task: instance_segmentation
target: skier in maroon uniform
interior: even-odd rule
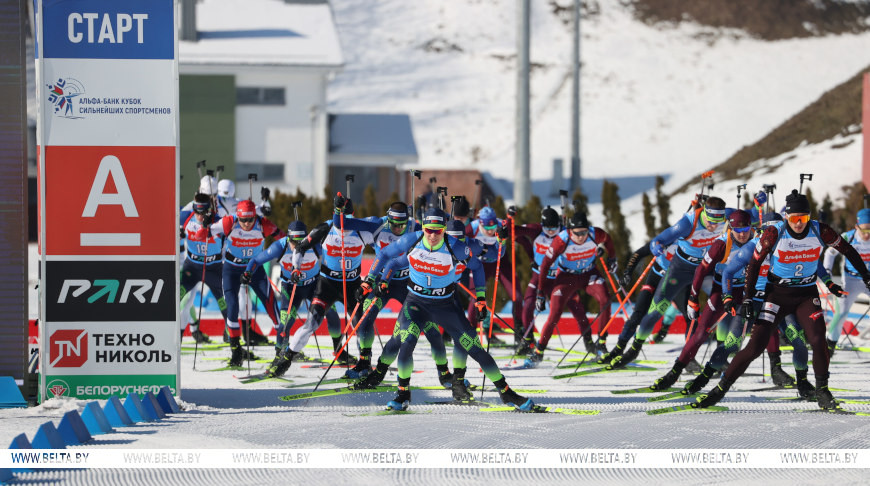
[[[670,371],[650,386],[650,390],[666,390],[676,382],[685,367],[692,361],[714,326],[725,313],[722,300],[721,274],[728,262],[737,254],[738,250],[752,238],[750,213],[742,210],[735,210],[728,217],[729,227],[725,234],[716,239],[707,251],[702,261],[695,271],[690,289],[687,309],[689,317],[695,323],[692,332]],[[703,281],[711,272],[715,272],[715,279],[705,307],[698,318],[699,306],[698,300]],[[734,283],[731,297],[736,300],[741,300],[743,284],[741,277],[738,285]]]
[[[740,311],[749,320],[755,319],[752,300],[760,268],[766,257],[770,255],[766,297],[752,331],[750,340],[744,349],[737,353],[718,384],[707,394],[700,396],[694,406],[701,408],[712,406],[720,401],[731,386],[745,371],[749,364],[763,352],[773,331],[782,319],[793,313],[803,328],[814,355],[813,368],[816,380],[816,398],[821,409],[838,409],[839,404],[828,389],[829,357],[826,344],[824,314],[816,284],[816,273],[824,246],[831,246],[841,253],[858,270],[865,285],[870,289],[870,274],[857,251],[830,227],[809,218],[810,208],[807,197],[793,190],[786,200],[785,212],[787,221],[768,226],[760,238],[746,272],[745,293]],[[835,295],[840,292],[839,286],[829,281],[827,285]]]
[[[541,223],[531,223],[515,226],[517,241],[521,246],[523,241],[529,242],[533,245],[532,264],[532,275],[523,297],[522,319],[523,327],[523,340],[517,348],[515,354],[520,355],[528,354],[534,350],[534,339],[531,329],[534,325],[535,315],[535,301],[540,283],[540,278],[539,268],[545,257],[554,239],[563,230],[561,218],[555,210],[549,207],[542,210]],[[578,323],[586,322],[585,309],[579,299],[568,299],[567,306]],[[596,349],[591,336],[591,331],[588,326],[585,330],[581,329],[587,351],[594,353]],[[546,277],[551,285],[543,287],[553,288],[552,282],[556,277],[558,268],[551,268]],[[545,298],[549,299],[550,295],[546,293]]]
[[[607,265],[611,273],[616,273],[616,265],[614,245],[610,237],[603,229],[590,226],[585,213],[577,212],[568,220],[568,229],[561,232],[555,237],[539,268],[539,274],[547,275],[554,262],[559,267],[555,280],[543,279],[544,283],[538,290],[535,305],[538,310],[544,310],[545,295],[550,294],[550,313],[541,333],[537,347],[526,361],[526,366],[533,367],[540,363],[544,351],[555,327],[567,302],[573,300],[579,301],[579,290],[585,291],[598,302],[600,310],[597,319],[599,326],[610,320],[610,298],[604,279],[595,266],[595,261],[606,252],[609,257]],[[591,327],[584,311],[579,322],[581,333],[585,334]]]

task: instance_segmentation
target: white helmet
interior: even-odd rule
[[[202,177],[199,188],[199,192],[210,195],[215,195],[218,189],[216,178],[207,175]]]
[[[222,197],[227,197],[231,198],[234,197],[235,188],[234,182],[228,179],[221,179],[217,185],[218,195]]]

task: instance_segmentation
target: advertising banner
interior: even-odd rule
[[[36,0],[38,122],[41,277],[39,350],[41,399],[64,396],[88,399],[151,391],[165,384],[178,391],[178,203],[178,75],[175,0]]]

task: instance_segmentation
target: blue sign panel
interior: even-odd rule
[[[175,29],[173,0],[42,0],[44,58],[125,59],[174,59],[174,45]]]

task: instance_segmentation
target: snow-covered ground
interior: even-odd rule
[[[411,416],[363,416],[381,409],[394,393],[362,393],[285,402],[279,396],[310,391],[324,370],[294,363],[287,375],[293,384],[266,383],[242,385],[234,376],[247,372],[208,372],[229,355],[227,349],[198,351],[196,372],[189,344],[182,355],[182,402],[186,411],[159,423],[141,424],[99,437],[86,446],[72,447],[73,452],[93,448],[130,449],[236,449],[240,450],[325,448],[330,449],[693,449],[714,451],[724,449],[867,449],[870,445],[870,421],[863,417],[797,412],[816,408],[816,404],[787,400],[796,394],[788,390],[751,391],[771,386],[760,359],[754,362],[721,404],[730,408],[724,412],[689,412],[650,416],[646,411],[675,404],[647,401],[648,394],[616,395],[611,391],[647,386],[669,369],[683,338],[671,335],[663,344],[646,346],[640,364],[650,369],[640,372],[615,372],[556,380],[552,376],[571,371],[553,369],[563,353],[556,348],[569,345],[577,336],[555,338],[539,369],[519,370],[506,349],[492,349],[513,388],[537,390],[529,394],[537,403],[559,407],[601,411],[598,415],[526,414],[510,412],[481,412],[477,407],[426,404],[451,398],[448,390],[413,390]],[[335,470],[119,470],[47,471],[19,475],[24,484],[59,481],[63,484],[262,484],[270,480],[283,484],[341,484],[374,480],[381,484],[488,484],[494,481],[513,483],[540,481],[555,484],[574,483],[583,479],[624,484],[739,484],[762,481],[772,484],[833,482],[862,483],[865,479],[858,470],[834,469],[721,470],[703,469],[474,469],[458,467],[449,469]],[[831,383],[840,398],[865,401],[846,405],[849,409],[870,412],[870,390],[866,382],[866,364],[870,354],[840,351],[833,358]],[[83,408],[84,402],[52,400],[41,406],[28,409],[0,410],[0,443],[7,443],[22,431],[32,438],[39,425],[47,420],[58,422],[64,411]],[[413,386],[439,385],[425,341],[416,349]],[[470,365],[468,378],[477,386],[482,376],[477,368]],[[497,394],[488,388],[482,401],[498,404]],[[571,353],[572,364],[583,358],[583,353]],[[853,338],[856,345],[868,345],[867,339]],[[338,377],[342,371],[333,368],[328,377]],[[698,359],[712,351],[702,346]],[[782,357],[789,371],[790,352]],[[269,348],[257,348],[257,352],[269,356]],[[251,363],[254,373],[266,365]],[[304,350],[310,356],[318,356],[315,348]],[[385,382],[395,382],[395,374],[389,374]]]
[[[79,451],[92,448],[132,450],[203,449],[427,449],[689,449],[714,451],[724,449],[870,449],[870,423],[863,417],[796,412],[817,407],[812,403],[788,401],[795,393],[788,390],[750,391],[770,386],[759,358],[722,402],[730,410],[716,413],[695,412],[650,416],[644,412],[669,405],[665,402],[647,402],[648,394],[618,395],[611,391],[647,386],[669,369],[684,339],[671,335],[664,344],[645,346],[642,365],[651,368],[645,371],[609,373],[556,380],[552,376],[572,371],[554,369],[564,349],[576,340],[576,336],[554,336],[544,362],[538,369],[517,369],[521,362],[509,359],[507,349],[492,348],[511,387],[539,392],[527,394],[539,404],[600,411],[599,415],[525,414],[506,412],[482,412],[473,407],[426,404],[451,398],[448,390],[414,390],[412,410],[421,413],[405,416],[360,416],[382,409],[393,393],[366,393],[284,402],[279,396],[310,391],[324,370],[309,363],[294,363],[287,375],[294,383],[241,384],[233,377],[247,372],[205,371],[223,366],[228,349],[198,349],[196,372],[190,342],[185,343],[181,358],[181,401],[186,411],[160,423],[139,424],[70,449]],[[772,484],[819,483],[826,480],[861,484],[865,479],[859,470],[837,469],[714,470],[710,469],[477,469],[457,466],[451,469],[299,469],[145,470],[103,469],[35,472],[17,475],[22,484],[56,482],[63,484],[149,484],[162,483],[199,484],[344,484],[350,478],[382,484],[443,484],[445,479],[456,484],[525,483],[544,480],[548,484],[576,484],[578,480],[626,484],[743,484],[761,481]],[[840,351],[834,356],[831,383],[838,397],[869,402],[846,404],[846,408],[870,412],[870,390],[865,379],[869,353]],[[7,444],[20,432],[32,439],[40,424],[52,419],[56,425],[65,411],[83,409],[85,401],[52,400],[34,408],[0,410],[0,444]],[[416,349],[413,386],[439,385],[425,339]],[[870,347],[870,332],[851,338],[855,346]],[[471,365],[467,376],[475,386],[483,379],[479,369]],[[488,388],[482,401],[499,404],[495,392]],[[866,307],[857,304],[850,319],[858,320]],[[263,346],[255,352],[270,359],[272,350]],[[583,354],[573,352],[566,363],[583,359]],[[252,363],[252,373],[264,369],[266,363]],[[782,359],[789,371],[790,352],[785,351]],[[309,346],[304,353],[317,357],[317,349]],[[698,361],[713,351],[702,347]],[[327,377],[338,378],[342,372],[336,368]],[[342,386],[330,383],[321,389]],[[867,330],[866,319],[858,329]],[[385,381],[396,382],[394,373]],[[35,251],[30,255],[35,270]]]

